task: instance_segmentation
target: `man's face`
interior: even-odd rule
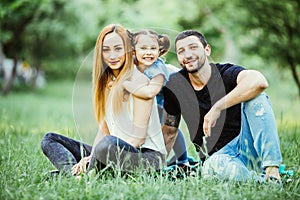
[[[205,63],[207,58],[210,54],[210,46],[208,45],[204,48],[198,37],[194,36],[189,36],[185,38],[177,41],[176,45],[176,49],[177,57],[179,62],[182,67],[187,69],[188,72],[192,73],[197,71],[201,68],[202,68]]]

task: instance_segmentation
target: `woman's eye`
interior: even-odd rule
[[[179,50],[178,52],[177,50],[177,54],[181,55],[184,51],[183,50]]]
[[[151,50],[157,50],[157,47],[151,47]]]
[[[120,51],[124,48],[120,47],[116,47],[115,49],[116,51]]]
[[[111,50],[107,48],[103,48],[102,51],[107,53],[108,52]]]

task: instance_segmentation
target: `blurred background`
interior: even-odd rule
[[[85,112],[91,113],[91,107],[85,109],[84,104],[93,105],[90,101],[92,58],[92,54],[95,42],[99,33],[103,27],[111,23],[118,23],[132,31],[144,28],[151,28],[160,33],[168,34],[173,42],[177,32],[187,29],[194,29],[203,33],[212,47],[212,53],[211,57],[214,62],[230,62],[243,66],[248,69],[256,69],[260,71],[267,77],[270,86],[267,90],[271,100],[278,123],[299,124],[300,120],[300,107],[299,103],[300,91],[300,58],[299,54],[300,40],[300,16],[298,12],[300,8],[300,0],[287,0],[283,1],[263,0],[258,1],[248,0],[213,0],[174,0],[170,1],[156,0],[12,0],[1,0],[0,5],[0,108],[2,119],[12,111],[18,113],[10,117],[16,120],[24,120],[24,113],[29,113],[36,109],[42,112],[44,105],[47,115],[35,114],[41,119],[46,118],[41,123],[47,124],[50,118],[56,122],[47,127],[64,123],[64,117],[57,117],[49,109],[62,111],[62,115],[71,112],[64,107],[73,102],[73,110],[79,110],[67,117],[75,117],[75,122],[84,119],[93,119],[85,116]],[[166,57],[167,62],[179,67],[173,47]],[[20,101],[25,101],[28,95],[35,96],[28,99],[28,106],[33,109],[26,110],[16,107]],[[41,100],[41,96],[56,97],[54,101]]]

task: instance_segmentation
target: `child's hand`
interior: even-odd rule
[[[145,86],[149,84],[150,82],[150,81],[147,76],[142,73],[139,73],[135,78],[134,80],[130,81],[124,81],[123,86],[125,89],[131,93],[133,93],[140,88]]]

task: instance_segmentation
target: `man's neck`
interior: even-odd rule
[[[195,90],[199,90],[203,89],[208,82],[211,76],[211,67],[209,63],[207,62],[203,67],[196,72],[192,73],[189,73],[188,75],[192,85]]]

